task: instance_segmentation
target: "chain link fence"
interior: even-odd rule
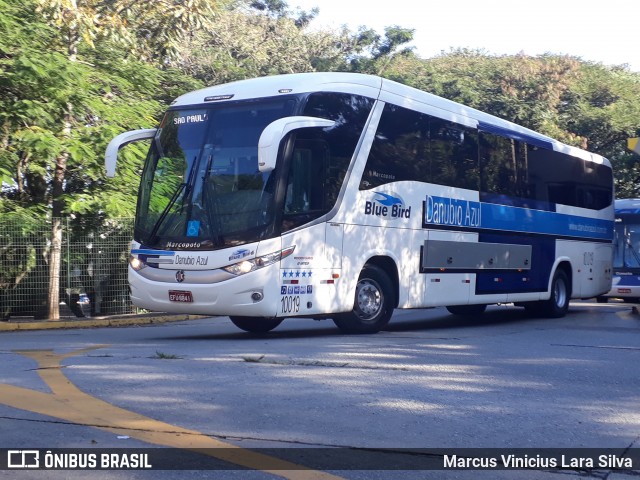
[[[60,318],[68,318],[128,314],[137,312],[130,302],[127,278],[127,269],[129,253],[129,244],[133,236],[133,219],[125,218],[108,220],[98,224],[81,224],[71,219],[64,219],[62,254],[60,273]],[[0,320],[22,317],[44,319],[47,315],[47,299],[49,288],[48,263],[51,245],[51,222],[30,218],[13,216],[0,220]]]

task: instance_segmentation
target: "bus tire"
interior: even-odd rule
[[[486,309],[487,305],[482,304],[478,305],[465,305],[447,306],[446,308],[451,314],[459,316],[471,316],[482,315]]]
[[[569,281],[566,273],[563,270],[559,269],[555,273],[552,281],[551,290],[551,295],[548,300],[540,302],[539,307],[539,312],[543,315],[549,318],[560,318],[566,315],[568,310],[571,293]]]
[[[387,274],[381,269],[375,266],[365,266],[360,275],[356,288],[353,311],[336,315],[333,319],[334,323],[344,332],[357,334],[376,333],[386,326],[393,313],[395,302],[393,285]]]
[[[272,330],[282,323],[283,318],[250,317],[229,316],[230,319],[235,326],[247,332],[254,333],[266,333]]]

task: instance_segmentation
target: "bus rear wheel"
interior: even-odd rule
[[[386,326],[392,316],[395,303],[392,283],[387,274],[379,268],[374,266],[366,266],[361,273],[356,287],[353,311],[336,315],[333,319],[334,323],[343,331],[347,333],[376,333]]]
[[[230,319],[234,325],[243,330],[252,333],[266,333],[272,330],[282,323],[283,319],[279,318],[250,317],[229,316]]]
[[[551,318],[560,318],[566,315],[569,307],[569,303],[571,295],[571,290],[569,280],[567,274],[562,270],[557,270],[554,275],[551,287],[551,295],[549,300],[543,301],[538,304],[539,306],[538,311],[545,316]]]

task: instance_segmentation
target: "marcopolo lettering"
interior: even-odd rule
[[[424,224],[443,225],[461,227],[480,227],[481,223],[481,204],[478,202],[427,195],[424,208]]]
[[[401,197],[378,192],[374,192],[378,197],[374,198],[373,201],[365,201],[364,215],[374,216],[386,219],[391,219],[410,218],[411,214],[411,206],[407,207]]]

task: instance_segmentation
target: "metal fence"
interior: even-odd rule
[[[60,272],[60,317],[65,318],[126,314],[137,312],[130,302],[127,279],[127,268],[130,242],[133,236],[133,219],[111,219],[97,224],[83,224],[77,220],[63,219],[63,239]],[[51,244],[51,224],[47,221],[11,216],[11,218],[0,219],[0,320],[21,317],[46,318],[49,283],[48,263]]]

